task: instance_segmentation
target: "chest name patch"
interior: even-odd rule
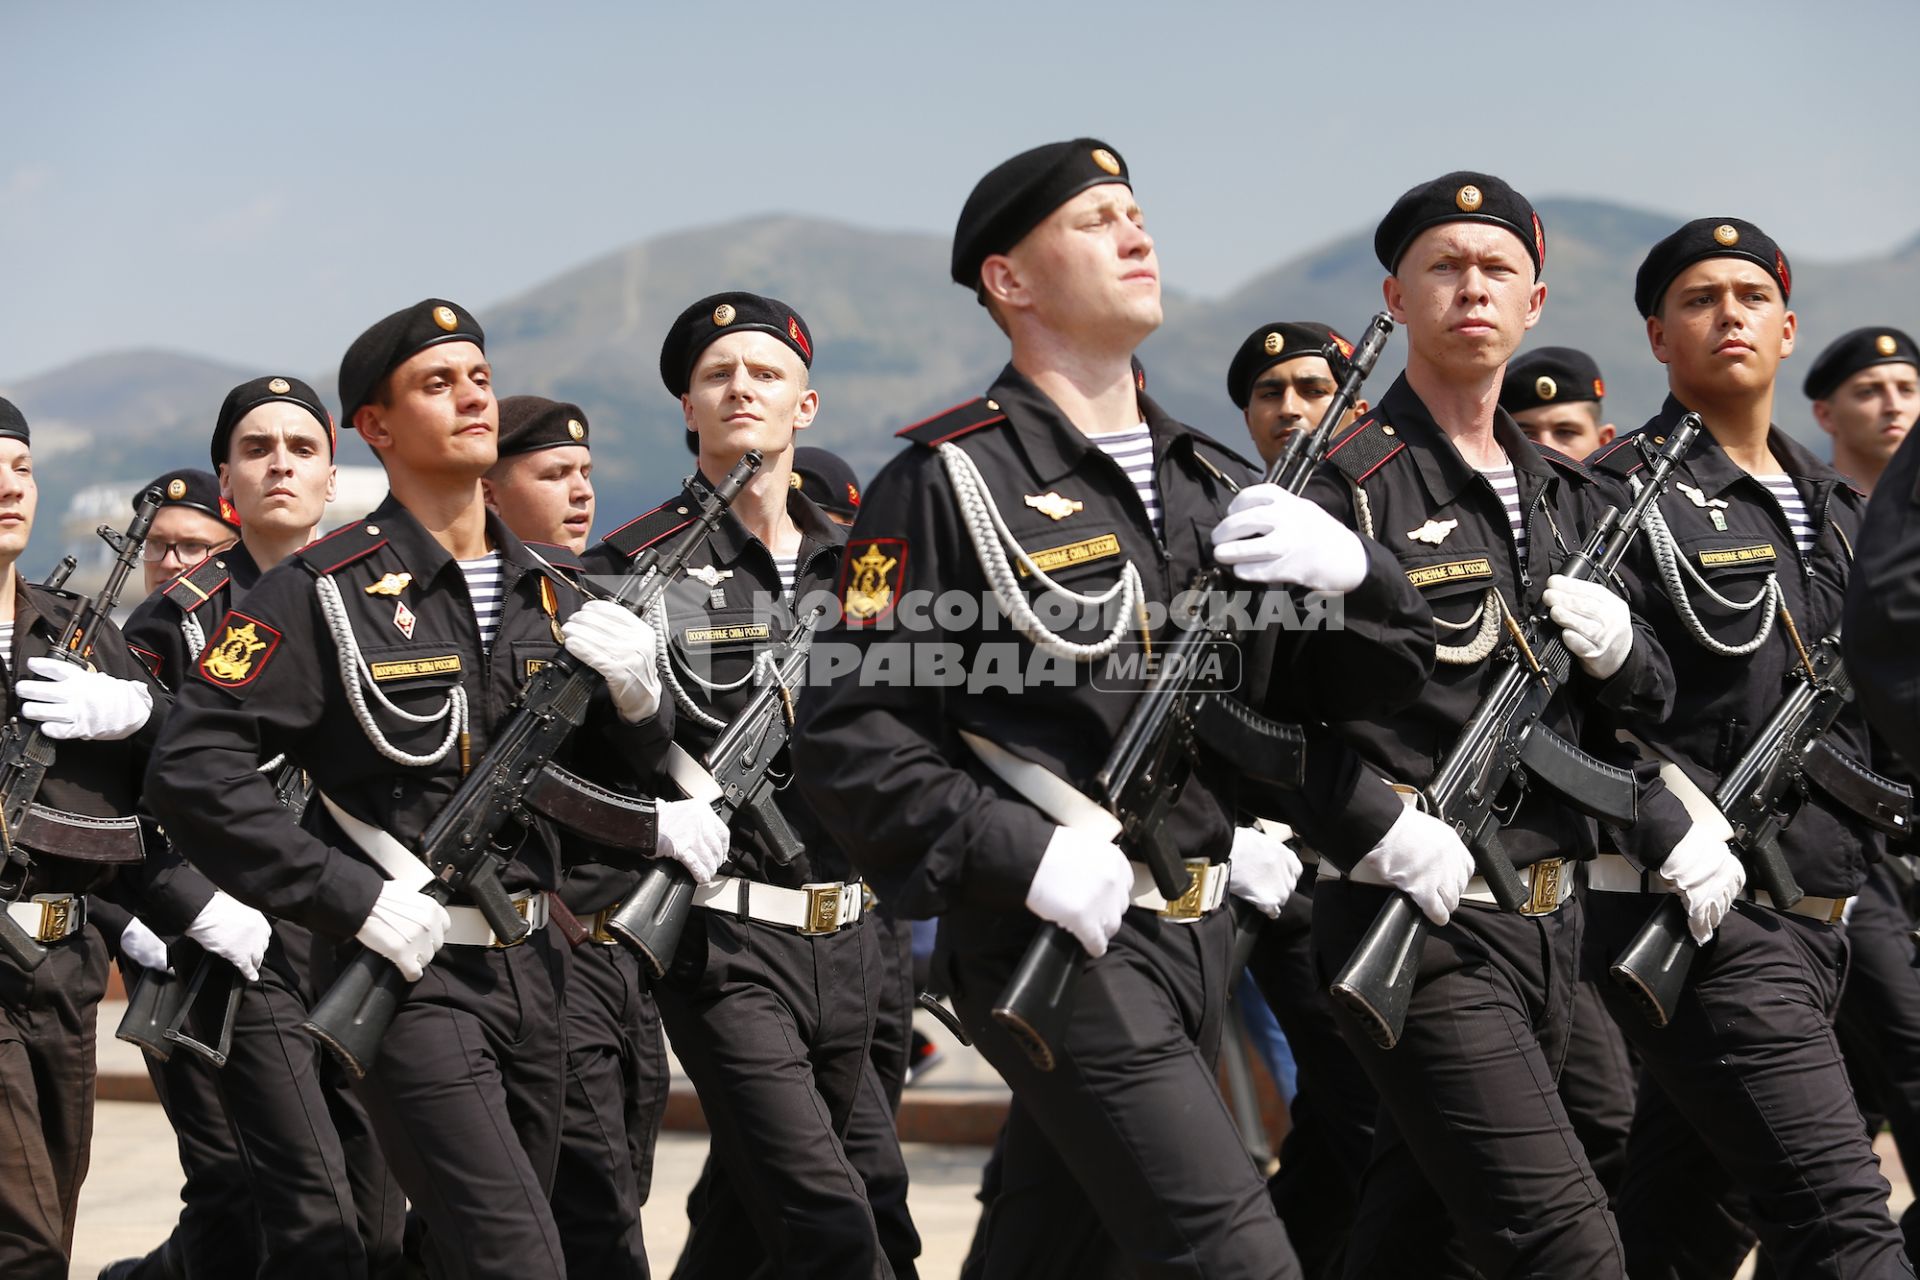
[[[1420,590],[1443,584],[1465,581],[1491,579],[1494,575],[1489,558],[1480,557],[1439,564],[1412,567],[1405,570],[1409,583]]]
[[[1028,553],[1040,571],[1049,573],[1121,554],[1121,548],[1117,534],[1106,534]],[[1021,576],[1029,576],[1024,565],[1017,565]]]
[[[457,653],[447,655],[414,659],[394,660],[370,663],[369,668],[376,683],[460,672],[462,668],[461,658]]]
[[[1748,546],[1699,551],[1698,558],[1702,568],[1772,562],[1778,558],[1773,544],[1755,544]]]
[[[702,628],[689,628],[683,634],[683,643],[689,646],[750,641],[764,641],[771,638],[771,624],[740,624]]]

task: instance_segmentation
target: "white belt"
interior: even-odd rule
[[[499,940],[479,908],[458,905],[445,907],[450,920],[444,941],[446,945],[504,947],[518,944]],[[513,895],[512,901],[516,911],[529,924],[529,931],[520,941],[546,927],[549,919],[549,899],[544,891],[527,890]]]
[[[1528,888],[1528,895],[1518,914],[1528,916],[1539,916],[1558,911],[1573,895],[1573,877],[1570,864],[1559,858],[1550,858],[1517,870]],[[1390,888],[1397,888],[1364,862],[1345,873],[1323,859],[1318,866],[1318,877],[1326,879],[1348,879],[1358,883]],[[1484,877],[1476,874],[1470,878],[1460,900],[1477,904],[1498,905]]]
[[[1202,859],[1188,859],[1184,864],[1191,877],[1189,889],[1170,903],[1159,891],[1150,869],[1143,864],[1133,864],[1132,905],[1155,912],[1166,919],[1180,923],[1197,922],[1220,907],[1225,901],[1230,877],[1230,863],[1211,864]]]
[[[1623,892],[1653,894],[1671,894],[1675,892],[1671,882],[1656,874],[1643,873],[1622,856],[1615,854],[1600,854],[1588,866],[1588,889],[1600,892]],[[1806,896],[1789,908],[1778,908],[1765,890],[1749,889],[1741,893],[1740,899],[1776,910],[1829,924],[1840,923],[1852,899]]]
[[[756,922],[787,928],[807,936],[830,935],[860,920],[864,909],[864,894],[861,882],[823,882],[790,889],[735,877],[721,877],[694,890],[693,905],[728,914],[742,914]]]
[[[85,897],[73,894],[43,894],[26,901],[9,903],[6,908],[8,916],[37,942],[43,944],[61,941],[83,928],[87,918]]]

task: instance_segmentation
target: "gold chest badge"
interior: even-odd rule
[[[1024,495],[1023,502],[1056,522],[1084,509],[1084,502],[1066,498],[1056,492],[1050,492],[1038,495]]]

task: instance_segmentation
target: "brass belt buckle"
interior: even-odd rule
[[[1550,914],[1560,906],[1560,891],[1564,869],[1564,861],[1558,857],[1533,864],[1528,870],[1531,888],[1529,898],[1521,910],[1521,915],[1534,916]]]
[[[805,922],[799,931],[802,935],[813,936],[835,933],[839,928],[841,904],[845,886],[839,883],[803,886],[803,891],[807,896]]]
[[[35,940],[41,943],[57,942],[69,935],[76,898],[68,897],[60,900],[44,900],[40,902],[41,916]]]
[[[514,900],[513,905],[517,914],[531,925],[532,905],[539,895],[535,893],[521,899]],[[518,939],[513,941],[504,941],[496,935],[491,938],[490,946],[497,949],[504,949],[523,945],[532,935],[532,928]]]
[[[1158,913],[1169,919],[1187,921],[1200,919],[1205,913],[1206,899],[1210,873],[1210,865],[1206,859],[1187,859],[1184,864],[1191,876],[1189,886],[1180,897],[1167,903]]]
[[[1830,926],[1841,922],[1850,899],[1845,897],[1835,898],[1834,903],[1826,921]]]
[[[594,914],[589,938],[594,944],[611,945],[619,941],[607,930],[607,923],[620,908],[621,904],[617,903]]]

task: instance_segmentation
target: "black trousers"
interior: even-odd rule
[[[563,959],[543,929],[513,948],[444,947],[402,1004],[369,1074],[355,1085],[394,1176],[427,1225],[426,1262],[430,1276],[460,1280],[564,1275],[566,1264],[548,1198],[558,1154],[565,1081],[564,1029],[560,1018]]]
[[[849,1280],[892,1275],[881,1249],[863,1178],[843,1143],[866,1074],[876,1001],[877,937],[866,921],[834,934],[810,937],[710,910],[694,912],[673,967],[655,990],[661,1016],[681,1065],[697,1090],[711,1135],[715,1162],[758,1236],[764,1261],[758,1275]],[[742,1224],[737,1213],[701,1210],[675,1274],[703,1277],[738,1274],[725,1269]]]
[[[1566,1053],[1577,976],[1582,919],[1577,899],[1549,915],[1529,918],[1464,903],[1446,926],[1429,930],[1402,1039],[1393,1050],[1381,1050],[1343,1013],[1341,1029],[1378,1091],[1382,1105],[1349,1249],[1347,1277],[1391,1277],[1483,1274],[1487,1277],[1605,1277],[1626,1275],[1620,1238],[1556,1086]],[[1316,892],[1313,934],[1323,978],[1340,970],[1388,897],[1386,888],[1324,880]]]
[[[1005,1131],[998,1186],[984,1223],[985,1277],[1207,1277],[1214,1279],[1298,1277],[1300,1268],[1218,1087],[1214,1074],[1230,977],[1227,971],[1234,925],[1226,911],[1183,925],[1135,908],[1102,957],[1087,961],[1054,1070],[1039,1072],[989,1013],[1035,927],[1031,916],[966,912],[943,918],[954,1004],[980,1051],[1007,1081],[1014,1095]]]
[[[1694,959],[1687,989],[1667,1027],[1652,1028],[1626,993],[1610,983],[1601,988],[1610,1010],[1641,1057],[1651,1088],[1643,1087],[1618,1208],[1634,1280],[1710,1273],[1695,1255],[1703,1238],[1725,1239],[1719,1207],[1733,1188],[1744,1194],[1766,1253],[1779,1274],[1798,1278],[1912,1276],[1887,1208],[1888,1187],[1862,1125],[1831,1025],[1848,961],[1843,930],[1742,902]],[[1591,894],[1594,940],[1609,954],[1618,954],[1659,903],[1654,895]]]
[[[570,1276],[643,1279],[649,1275],[640,1212],[650,1189],[653,1155],[670,1081],[657,1009],[641,981],[640,961],[623,946],[588,942],[571,950],[566,977],[567,1076],[565,1114],[551,1200]]]
[[[108,961],[105,944],[90,924],[61,942],[48,945],[49,956],[31,973],[0,955],[0,1269],[7,1280],[63,1280],[67,1276],[77,1202],[88,1167],[94,1108],[97,1007],[105,991]]]
[[[1303,894],[1300,911],[1292,902],[1280,918],[1262,923],[1247,966],[1282,1029],[1297,1066],[1297,1091],[1290,1108],[1291,1125],[1280,1149],[1280,1167],[1268,1181],[1268,1192],[1308,1278],[1339,1276],[1360,1188],[1372,1149],[1378,1095],[1340,1033],[1331,999],[1318,975],[1312,945],[1310,898],[1315,870],[1310,866],[1296,894]]]
[[[1913,925],[1892,874],[1882,864],[1871,869],[1844,927],[1850,948],[1849,969],[1837,1016],[1836,1029],[1847,1068],[1864,1105],[1888,1124],[1905,1169],[1920,1171],[1920,971],[1914,967]],[[1920,1217],[1910,1205],[1900,1222],[1910,1258],[1920,1258]]]
[[[1606,1008],[1597,982],[1607,981],[1603,964],[1596,980],[1589,955],[1586,975],[1576,984],[1565,1060],[1557,1086],[1574,1130],[1612,1208],[1624,1179],[1628,1146],[1636,1105],[1636,1072],[1624,1036]]]

